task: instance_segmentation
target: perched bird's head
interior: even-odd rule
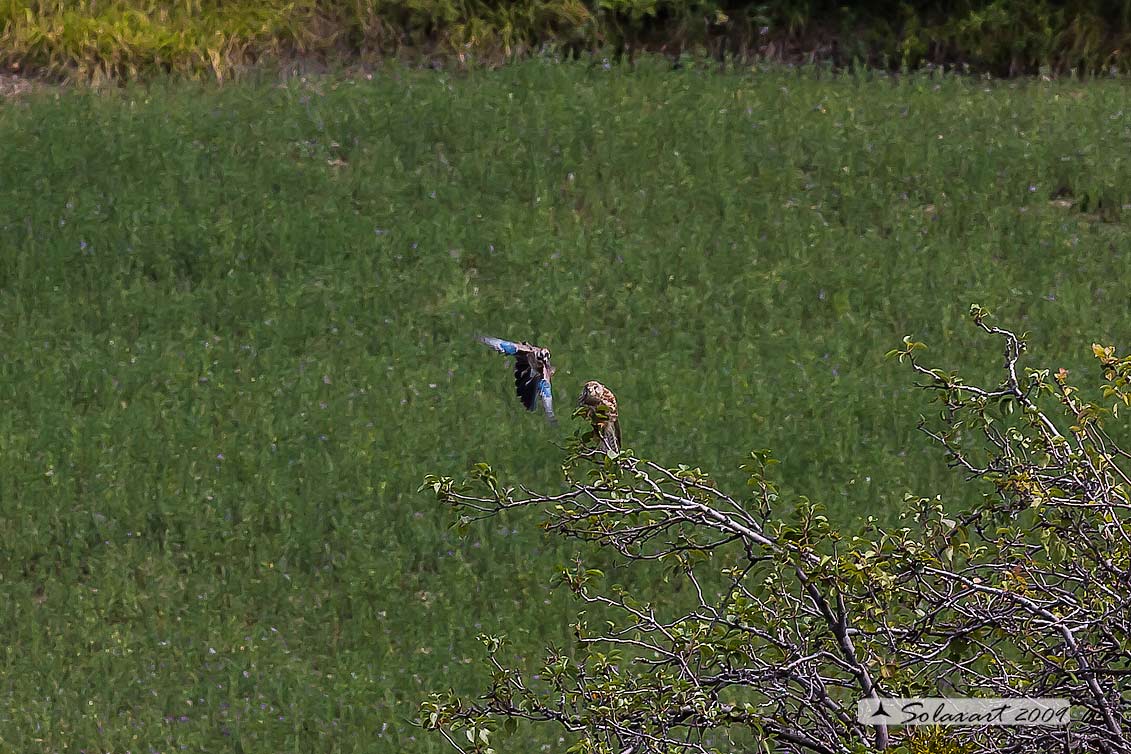
[[[604,406],[615,412],[616,406],[616,399],[610,390],[600,382],[592,380],[585,383],[578,400],[578,406],[598,407]]]
[[[579,396],[578,402],[578,406],[595,406],[600,402],[599,397],[602,386],[599,382],[591,380],[585,383]]]

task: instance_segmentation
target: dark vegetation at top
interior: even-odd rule
[[[961,0],[944,4],[924,1],[854,3],[819,0],[349,0],[0,0],[0,65],[4,70],[92,80],[145,77],[166,72],[223,79],[252,64],[295,60],[323,63],[371,62],[392,58],[454,66],[495,65],[534,54],[633,59],[640,50],[663,52],[677,61],[687,54],[747,64],[764,61],[826,63],[841,67],[858,64],[895,69],[940,66],[1000,76],[1041,73],[1090,75],[1127,72],[1127,58],[1121,54],[1131,35],[1131,3],[1100,0]]]

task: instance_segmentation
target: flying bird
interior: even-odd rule
[[[500,353],[515,357],[514,371],[516,392],[526,409],[532,411],[536,410],[536,400],[540,400],[550,422],[556,423],[553,406],[551,378],[556,370],[550,363],[550,351],[524,341],[514,342],[487,336],[477,336],[481,342]]]
[[[578,400],[578,406],[586,409],[585,413],[593,428],[592,438],[598,440],[605,451],[611,453],[620,452],[621,438],[616,397],[611,390],[599,382],[590,380],[584,386]]]

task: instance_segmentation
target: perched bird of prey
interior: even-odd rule
[[[578,400],[578,406],[586,409],[585,413],[593,428],[592,438],[599,441],[600,445],[606,452],[615,453],[620,452],[621,438],[616,397],[611,390],[598,381],[589,381],[584,386]]]
[[[514,368],[516,392],[525,407],[531,411],[535,411],[536,399],[540,400],[550,422],[556,423],[553,406],[551,378],[556,370],[550,363],[550,350],[524,342],[513,342],[487,336],[478,336],[479,341],[499,352],[516,358]]]

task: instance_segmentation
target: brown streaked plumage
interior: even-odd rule
[[[586,414],[593,427],[591,438],[598,441],[600,445],[606,452],[615,453],[620,452],[621,438],[616,397],[611,390],[598,381],[590,380],[584,386],[578,400],[578,406],[586,409]]]

